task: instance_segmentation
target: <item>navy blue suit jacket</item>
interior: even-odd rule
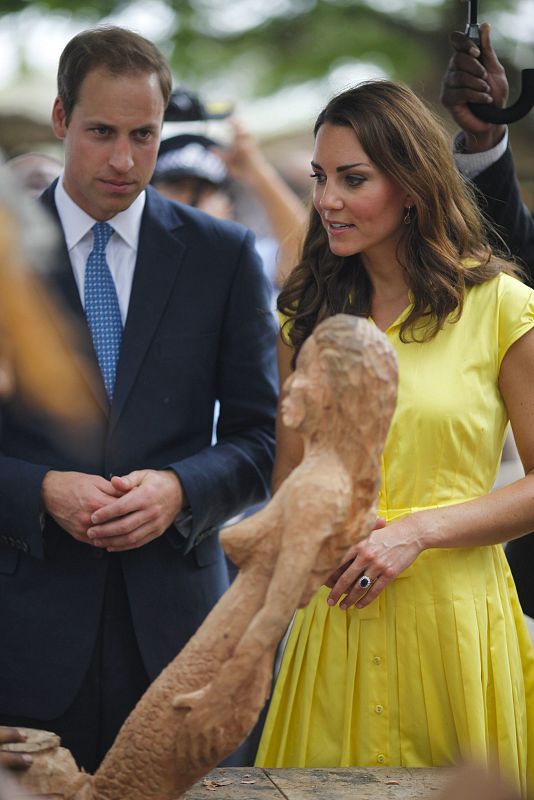
[[[100,419],[86,442],[77,442],[14,398],[2,408],[0,471],[0,712],[45,719],[59,716],[71,703],[88,665],[97,634],[109,554],[75,540],[47,516],[43,530],[40,514],[40,487],[48,469],[83,471],[108,477],[142,468],[173,468],[180,477],[192,510],[192,523],[185,532],[172,528],[146,546],[120,554],[136,635],[149,677],[155,677],[192,635],[227,586],[227,572],[216,529],[226,520],[266,496],[272,467],[277,386],[275,350],[276,327],[270,306],[270,291],[254,248],[252,234],[237,224],[218,221],[202,213],[167,200],[148,187],[129,308],[122,341],[112,408],[108,409],[102,385],[94,390],[101,407]],[[96,369],[96,360],[64,242],[54,278],[58,293],[80,323],[82,348]],[[211,446],[214,402],[221,401],[216,446]],[[57,220],[52,186],[41,199]]]
[[[520,260],[526,271],[529,284],[534,287],[534,222],[530,212],[522,201],[519,184],[514,166],[511,149],[507,148],[502,157],[473,180],[482,196],[480,205],[485,215],[496,228],[499,235],[504,241],[514,257]],[[495,244],[502,249],[502,242],[497,239]]]

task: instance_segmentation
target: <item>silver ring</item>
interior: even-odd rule
[[[358,581],[358,587],[364,590],[370,588],[370,586],[374,583],[373,579],[366,575],[362,575]]]

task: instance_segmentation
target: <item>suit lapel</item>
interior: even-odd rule
[[[174,232],[181,222],[170,206],[153,189],[147,188],[147,198],[142,220],[137,258],[126,322],[122,340],[110,420],[110,431],[117,422],[166,307],[182,261],[186,247],[176,236]]]

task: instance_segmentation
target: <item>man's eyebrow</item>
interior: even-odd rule
[[[86,120],[86,124],[88,127],[92,127],[99,128],[97,127],[106,128],[112,130],[116,129],[117,126],[113,124],[96,118]],[[141,124],[132,129],[133,131],[142,130],[159,130],[159,126],[157,124],[150,122],[146,122],[148,123]]]
[[[370,166],[365,162],[356,162],[351,164],[343,165],[336,167],[336,172],[340,173],[341,172],[357,167],[364,166]],[[312,168],[316,169],[320,169],[322,170],[321,166],[317,163],[312,161],[311,164]]]

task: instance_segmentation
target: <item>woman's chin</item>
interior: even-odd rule
[[[352,245],[348,242],[344,242],[329,236],[329,247],[332,253],[337,256],[342,257],[347,257],[355,254],[358,250],[356,246]]]

